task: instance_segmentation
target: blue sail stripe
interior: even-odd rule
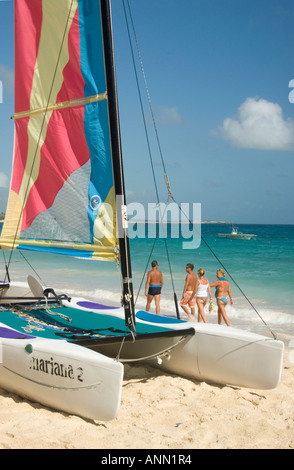
[[[21,244],[17,246],[17,249],[21,250],[36,251],[40,252],[53,253],[70,256],[74,257],[91,258],[93,257],[93,251],[74,249],[67,248],[47,247],[43,246],[21,245]]]
[[[98,214],[99,206],[104,203],[113,185],[113,178],[111,156],[107,100],[85,105],[84,126],[85,134],[89,149],[91,161],[91,173],[88,193],[89,199],[88,212],[88,216],[90,223],[90,238],[93,243],[94,227],[94,222]],[[102,31],[100,9],[100,2],[79,0],[80,49],[81,65],[82,74],[85,81],[85,96],[91,96],[95,94],[106,92],[106,86],[104,60],[102,37]]]

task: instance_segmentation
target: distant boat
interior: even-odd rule
[[[253,234],[250,234],[239,232],[237,227],[233,226],[232,225],[232,229],[231,233],[219,233],[218,236],[219,238],[236,239],[243,239],[245,240],[256,239],[257,235]]]

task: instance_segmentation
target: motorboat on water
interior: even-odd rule
[[[246,240],[255,239],[257,238],[257,235],[240,232],[238,231],[238,227],[232,226],[232,230],[231,233],[220,233],[218,234],[218,238],[237,239],[242,239]]]

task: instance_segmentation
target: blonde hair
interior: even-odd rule
[[[203,277],[205,273],[205,270],[201,268],[199,269],[198,270],[198,275],[201,277]]]
[[[225,273],[223,269],[218,269],[217,272],[222,274],[222,277],[225,277]]]

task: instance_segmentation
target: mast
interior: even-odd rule
[[[116,201],[116,210],[119,239],[120,261],[122,280],[122,301],[124,308],[126,325],[131,331],[135,332],[135,313],[130,254],[126,217],[126,208],[125,191],[121,145],[119,120],[115,72],[111,13],[110,0],[100,0],[103,39],[105,62],[105,67],[109,120],[114,182]]]

